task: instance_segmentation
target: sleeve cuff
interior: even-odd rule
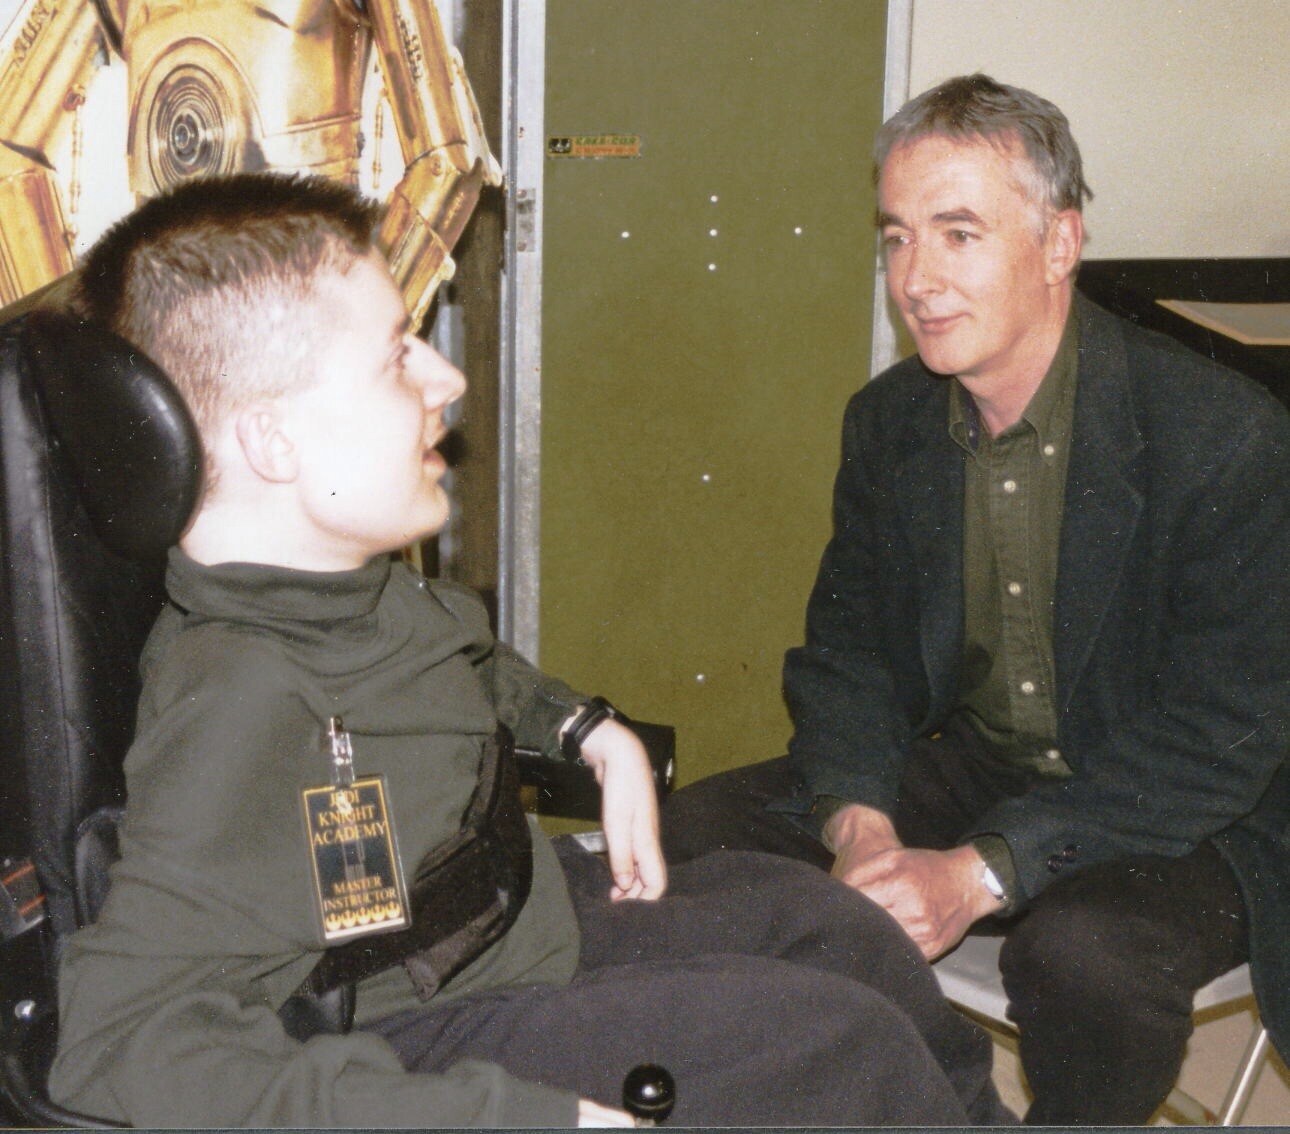
[[[824,838],[824,828],[835,814],[844,807],[851,805],[854,801],[830,795],[808,797],[800,796],[775,800],[767,805],[767,810],[780,815],[788,822],[822,844],[832,853],[833,849]],[[806,798],[811,798],[812,802],[807,808]]]

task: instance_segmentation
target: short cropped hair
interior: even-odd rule
[[[950,79],[910,100],[879,129],[875,142],[875,182],[892,150],[932,135],[963,141],[983,141],[1005,149],[1020,143],[1030,168],[1021,170],[1021,189],[1044,214],[1071,209],[1082,211],[1084,203],[1094,195],[1083,177],[1082,159],[1066,117],[1055,104],[1027,90],[1003,84],[986,75],[979,73]]]
[[[260,398],[275,397],[307,384],[310,376],[308,301],[322,273],[343,273],[372,250],[381,207],[342,183],[316,176],[248,173],[188,181],[147,201],[108,230],[85,256],[79,275],[77,303],[84,314],[103,323],[142,350],[165,370],[183,395],[209,448],[212,429],[230,413]]]

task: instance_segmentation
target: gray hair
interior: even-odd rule
[[[1082,211],[1084,202],[1094,196],[1083,176],[1081,156],[1066,117],[1055,104],[1028,91],[997,82],[987,75],[979,73],[950,79],[909,101],[880,128],[875,139],[875,182],[892,150],[932,135],[963,141],[985,141],[1002,149],[1019,141],[1031,169],[1021,171],[1023,191],[1043,210],[1056,212],[1071,209]]]

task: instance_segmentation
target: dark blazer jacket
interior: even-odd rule
[[[1059,746],[1074,775],[995,806],[970,833],[1001,834],[1013,853],[1023,905],[1063,871],[1136,853],[1179,856],[1212,839],[1236,870],[1251,915],[1252,961],[1261,1010],[1279,1051],[1290,1051],[1290,633],[1290,416],[1265,390],[1166,339],[1116,318],[1077,296],[1079,372],[1059,553],[1053,633]],[[785,687],[796,730],[789,751],[801,776],[801,791],[781,809],[805,814],[820,794],[891,808],[910,739],[936,731],[954,707],[963,631],[963,455],[948,434],[949,380],[929,373],[915,356],[893,367],[865,387],[848,405],[834,503],[834,527],[808,607],[806,644],[786,656]],[[1078,847],[1073,864],[1061,851]]]

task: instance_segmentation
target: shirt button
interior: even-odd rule
[[[1020,685],[1020,689],[1023,694],[1032,695],[1035,691],[1036,687],[1034,682],[1030,681],[1023,681]]]
[[[1012,494],[1016,492],[1018,486],[1016,480],[1009,479],[1004,481],[1002,486],[1005,493]]]
[[[1061,756],[1060,750],[1056,748],[1051,748],[1046,750],[1044,754],[1045,758],[1051,761],[1059,760]]]
[[[1019,596],[1022,594],[1023,589],[1021,584],[1015,581],[1008,583],[1007,588],[1008,593],[1014,597]]]
[[[1052,444],[1045,444],[1042,450],[1044,456],[1051,457],[1055,455],[1056,447]]]
[[[1054,854],[1049,856],[1046,862],[1047,869],[1054,874],[1060,872],[1065,864],[1065,860],[1058,855]]]

